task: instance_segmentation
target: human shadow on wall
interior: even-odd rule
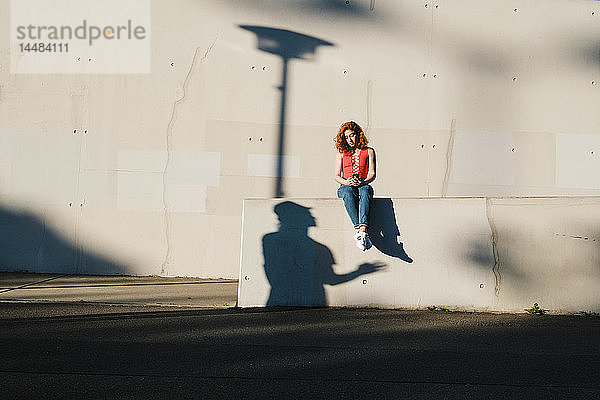
[[[0,271],[6,271],[60,273],[73,274],[77,273],[90,274],[127,274],[131,272],[127,266],[115,263],[106,258],[85,250],[61,236],[58,231],[49,226],[47,222],[31,213],[12,211],[0,206]]]
[[[413,259],[405,252],[402,242],[398,242],[397,238],[401,235],[396,222],[396,218],[393,205],[391,198],[378,198],[373,200],[369,221],[370,222],[369,233],[373,246],[383,253],[389,256],[400,259],[408,263],[412,263]]]
[[[325,291],[324,285],[338,285],[352,280],[360,276],[373,273],[386,266],[382,263],[363,263],[355,270],[346,274],[336,274],[332,266],[335,262],[333,255],[328,247],[314,240],[308,236],[308,228],[317,224],[309,209],[291,201],[286,201],[275,205],[274,210],[278,217],[280,225],[278,231],[264,235],[262,239],[265,272],[271,288],[267,306],[325,306],[329,304]]]

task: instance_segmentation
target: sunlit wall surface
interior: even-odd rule
[[[387,197],[600,195],[600,2],[590,0],[518,1],[310,0],[283,1],[225,0],[137,1],[110,14],[89,2],[57,2],[54,11],[31,13],[36,1],[0,1],[0,211],[0,269],[76,273],[111,273],[235,277],[239,272],[242,199],[273,196],[312,198],[335,197],[333,137],[342,121],[355,120],[365,128],[378,157],[378,177],[374,185],[376,196]],[[87,26],[98,26],[105,39],[74,41],[68,52],[48,51],[41,55],[19,45],[37,41],[18,26],[80,25],[85,16]],[[134,36],[108,39],[129,22]],[[42,42],[58,44],[67,41],[48,38],[48,29]]]

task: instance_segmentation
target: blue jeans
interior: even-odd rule
[[[368,227],[368,221],[371,203],[373,196],[373,188],[369,185],[364,185],[359,187],[355,187],[346,185],[341,185],[337,192],[337,196],[343,199],[346,210],[353,224],[355,229],[357,229],[362,226]]]

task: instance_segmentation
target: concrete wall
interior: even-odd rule
[[[119,67],[125,55],[87,58],[85,50],[69,54],[69,73],[39,73],[14,47],[10,17],[19,1],[0,0],[0,18],[0,262],[0,270],[236,277],[239,270],[242,202],[245,197],[273,197],[278,179],[277,162],[283,155],[282,190],[284,197],[333,197],[337,186],[331,177],[334,154],[332,139],[340,123],[353,118],[366,128],[379,160],[378,178],[374,185],[376,196],[403,197],[544,195],[600,195],[600,1],[489,0],[442,0],[434,2],[407,0],[296,0],[219,0],[139,1],[151,15],[149,34],[151,55],[147,73],[101,72],[94,65]],[[266,32],[276,36],[260,42],[256,37]],[[131,9],[123,18],[139,18]],[[281,134],[286,139],[282,150],[278,147]]]
[[[244,220],[238,306],[309,305],[408,307],[436,306],[470,310],[522,311],[537,302],[543,308],[556,312],[600,312],[600,197],[574,198],[460,198],[400,199],[376,198],[373,204],[370,232],[374,247],[364,253],[354,245],[352,225],[339,199],[245,200],[244,205]]]

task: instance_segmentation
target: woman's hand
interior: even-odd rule
[[[347,179],[347,183],[349,186],[353,186],[356,187],[361,186],[362,182],[362,180],[358,178],[354,177],[351,177]]]

